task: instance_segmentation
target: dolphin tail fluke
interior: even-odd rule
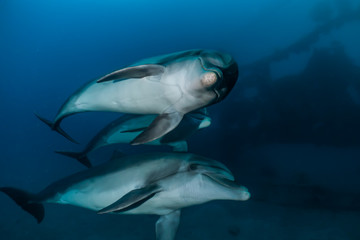
[[[0,190],[2,192],[9,196],[12,200],[24,210],[29,213],[34,217],[35,217],[38,223],[41,223],[44,217],[45,212],[42,204],[36,201],[36,198],[34,194],[31,194],[19,189],[8,187],[2,187]]]
[[[58,151],[54,151],[57,153],[68,157],[73,158],[77,160],[82,164],[88,168],[91,168],[92,166],[91,162],[90,161],[86,155],[82,152],[74,152]]]
[[[34,113],[36,117],[46,124],[47,125],[53,130],[57,132],[66,138],[70,141],[74,143],[79,144],[79,143],[63,130],[59,125],[60,124],[55,124],[55,123],[50,121],[50,120],[44,118],[35,113]]]

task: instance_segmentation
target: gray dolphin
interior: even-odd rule
[[[104,164],[75,174],[52,184],[37,194],[33,194],[14,188],[6,187],[0,188],[0,191],[4,192],[26,211],[35,217],[40,224],[44,217],[44,208],[42,203],[50,203],[69,204],[93,210],[100,214],[110,213],[125,214],[152,214],[161,215],[156,224],[156,239],[161,240],[169,240],[174,239],[180,219],[180,209],[186,207],[203,203],[213,200],[237,200],[244,201],[249,199],[250,195],[246,188],[235,183],[233,175],[228,168],[219,162],[193,154],[183,153],[153,153],[149,154],[136,155],[115,159]]]
[[[238,67],[231,55],[211,50],[190,50],[151,58],[143,60],[130,66],[113,72],[86,84],[69,97],[59,110],[53,122],[37,116],[44,122],[70,140],[75,141],[60,128],[60,122],[66,117],[77,113],[91,111],[110,111],[134,114],[154,114],[158,115],[150,125],[130,143],[135,144],[142,144],[161,137],[175,128],[186,113],[217,103],[227,96],[237,81],[238,75]]]
[[[91,167],[91,163],[87,156],[90,152],[107,145],[122,143],[129,143],[156,118],[156,115],[136,115],[126,114],[110,123],[92,138],[82,151],[78,152],[54,151],[57,153],[76,159],[81,163],[87,167]],[[172,131],[162,137],[147,143],[150,145],[168,145],[173,147],[173,151],[182,152],[186,152],[188,148],[186,140],[189,136],[199,129],[207,127],[211,124],[211,119],[208,114],[206,109],[201,109],[196,111],[186,114],[178,126]]]

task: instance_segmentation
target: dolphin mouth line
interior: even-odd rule
[[[214,90],[214,91],[216,95],[217,100],[221,99],[220,98],[220,95],[218,91],[215,89]]]

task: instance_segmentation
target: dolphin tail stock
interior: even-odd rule
[[[2,187],[1,186],[0,191],[4,193],[8,196],[18,205],[25,211],[32,215],[36,219],[38,223],[41,223],[44,217],[45,213],[44,207],[43,206],[40,202],[36,201],[36,195],[26,192],[22,190],[10,187]]]
[[[88,168],[91,168],[92,166],[92,165],[87,155],[82,152],[74,152],[60,151],[56,151],[54,152],[68,157],[73,158],[75,159]]]
[[[34,113],[36,117],[47,125],[53,130],[57,132],[66,138],[70,141],[76,144],[80,144],[68,134],[62,129],[61,128],[58,123],[51,122],[51,121],[42,117],[36,113]]]

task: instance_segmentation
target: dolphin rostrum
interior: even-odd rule
[[[116,159],[99,166],[85,170],[53,183],[37,194],[32,194],[12,187],[2,187],[0,190],[9,196],[23,209],[36,218],[39,224],[44,219],[44,210],[43,203],[49,203],[68,204],[93,210],[100,214],[110,213],[125,214],[150,214],[161,215],[156,224],[156,240],[170,240],[174,239],[180,219],[180,209],[186,207],[203,203],[213,200],[237,200],[244,201],[249,199],[250,195],[246,188],[235,183],[234,178],[229,169],[220,162],[192,154],[184,153],[147,153],[149,154],[134,155]]]
[[[151,58],[143,60],[130,66],[113,72],[86,84],[69,97],[59,110],[53,122],[37,116],[44,122],[70,140],[75,141],[60,128],[60,122],[66,117],[80,112],[97,111],[110,111],[134,114],[156,114],[157,116],[149,126],[133,140],[131,144],[142,144],[157,139],[174,129],[180,122],[184,114],[216,103],[224,99],[229,93],[237,81],[238,75],[238,65],[231,56],[221,52],[210,50],[190,50]]]
[[[110,123],[92,138],[82,151],[78,152],[54,151],[57,153],[76,159],[81,163],[87,167],[93,166],[87,156],[90,152],[107,145],[122,143],[129,143],[156,118],[156,115],[136,115],[126,114]],[[186,140],[190,135],[194,133],[199,129],[206,128],[211,124],[211,120],[206,109],[201,109],[185,115],[179,125],[172,131],[162,137],[147,143],[151,145],[168,145],[173,147],[173,151],[180,152],[187,152],[188,146]]]

